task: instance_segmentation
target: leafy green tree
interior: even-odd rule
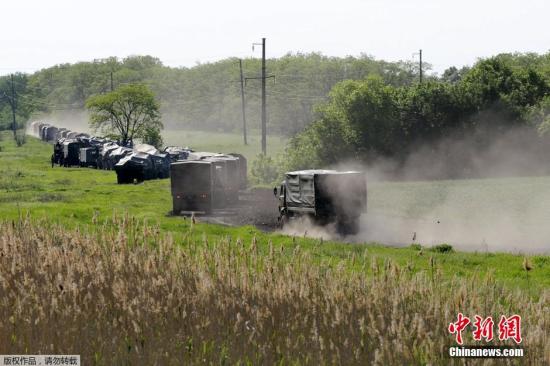
[[[270,157],[260,153],[252,163],[251,170],[251,176],[253,184],[275,184],[279,175],[279,168],[274,160]]]
[[[29,96],[28,79],[27,75],[20,73],[13,74],[13,83],[15,95],[15,99],[12,99],[12,91],[11,76],[8,75],[0,77],[0,130],[13,128],[13,122],[11,104],[15,103],[16,115],[17,129],[24,128],[24,123],[29,117],[33,110],[32,100]]]
[[[537,103],[537,104],[531,107],[527,113],[526,119],[536,127],[538,131],[541,135],[546,136],[550,135],[550,96],[546,96]]]
[[[143,133],[142,140],[143,143],[151,145],[157,148],[157,149],[161,149],[163,144],[163,139],[161,135],[160,131],[157,127],[153,126],[149,126],[145,128],[145,132]]]
[[[142,84],[130,84],[122,86],[111,92],[105,94],[92,96],[86,101],[86,106],[90,112],[90,127],[94,130],[99,130],[104,134],[119,139],[124,146],[135,138],[148,139],[155,135],[159,135],[163,126],[160,120],[160,108],[159,104],[155,99],[153,92],[146,86]]]
[[[469,68],[465,66],[460,69],[454,66],[450,67],[444,71],[441,77],[441,81],[447,82],[453,84],[459,82],[469,70]]]
[[[526,108],[533,105],[550,91],[548,84],[540,73],[531,68],[515,68],[504,57],[495,57],[478,62],[465,76],[462,82],[468,85],[475,93],[478,100],[479,111],[488,110],[497,114],[499,120],[498,124],[502,125],[519,123],[523,122],[522,115],[526,112]]]
[[[317,108],[317,119],[290,141],[285,158],[285,168],[325,167],[347,159],[359,160],[365,162],[382,157],[390,157],[402,161],[419,146],[427,147],[435,146],[445,138],[451,136],[461,138],[475,135],[474,141],[476,148],[482,149],[514,126],[526,127],[534,132],[533,125],[543,134],[548,134],[550,127],[548,92],[550,86],[538,68],[546,62],[526,56],[503,55],[480,61],[470,69],[450,69],[441,80],[429,78],[424,82],[398,86],[389,85],[384,77],[370,76],[363,80],[350,80],[339,83],[333,87],[328,101]],[[448,148],[439,158],[453,160],[458,158],[452,150]]]

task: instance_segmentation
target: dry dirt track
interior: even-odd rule
[[[195,214],[196,220],[200,222],[206,222],[230,226],[238,226],[251,225],[263,231],[273,231],[278,229],[278,215],[277,200],[271,189],[256,189],[239,196],[239,203],[232,207],[220,209],[214,209],[212,214],[208,215],[200,213]],[[185,216],[190,216],[193,214],[187,212]]]

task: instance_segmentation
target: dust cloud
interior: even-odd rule
[[[304,216],[292,220],[285,224],[280,233],[291,236],[304,237],[327,240],[344,240],[346,238],[342,237],[336,233],[336,228],[335,224],[330,224],[323,226],[315,224],[311,219],[306,216]],[[349,240],[352,238],[347,238]]]
[[[30,121],[39,121],[52,124],[53,125],[60,128],[66,128],[73,131],[85,133],[94,133],[90,129],[88,112],[84,110],[76,110],[61,110],[48,113],[40,113],[33,115],[30,119]],[[27,130],[30,126],[30,123],[27,123]]]
[[[550,253],[550,163],[550,150],[548,142],[540,139],[532,129],[511,128],[494,134],[491,144],[482,144],[478,134],[444,139],[435,145],[420,145],[401,160],[377,158],[364,165],[351,160],[327,168],[341,170],[360,170],[366,172],[368,189],[367,213],[361,216],[361,226],[359,235],[340,238],[331,227],[318,228],[309,221],[299,223],[284,231],[293,235],[303,235],[356,242],[376,242],[396,246],[405,246],[416,243],[428,246],[447,243],[460,250],[473,251],[493,251],[529,254],[536,253]]]

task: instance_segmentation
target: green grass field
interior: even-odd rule
[[[550,209],[550,177],[522,177],[518,178],[481,179],[426,182],[387,182],[370,184],[368,189],[370,222],[375,235],[369,237],[373,240],[381,240],[385,242],[402,242],[417,232],[418,241],[425,243],[447,242],[459,247],[471,250],[492,250],[525,253],[533,252],[546,253],[550,252]],[[375,225],[385,226],[386,230],[391,228],[391,232],[377,233]]]
[[[87,230],[101,229],[100,223],[115,214],[120,215],[127,214],[156,225],[161,230],[172,233],[176,243],[183,242],[189,234],[190,222],[180,217],[170,217],[171,199],[168,180],[149,181],[138,185],[117,185],[115,172],[89,169],[49,167],[52,146],[29,136],[26,144],[17,148],[7,133],[3,133],[0,143],[0,220],[14,220],[23,215],[29,215],[34,219],[46,219],[54,223],[60,223],[70,228],[78,227]],[[249,241],[256,237],[261,252],[268,252],[269,242],[274,245],[292,248],[298,246],[311,253],[316,262],[329,266],[336,266],[344,259],[351,270],[361,268],[367,252],[370,261],[373,257],[383,263],[387,258],[403,266],[409,266],[416,271],[440,271],[443,278],[460,277],[481,277],[490,271],[495,279],[509,286],[529,289],[531,295],[536,296],[540,290],[550,288],[550,257],[546,255],[531,255],[528,259],[533,266],[528,279],[522,265],[525,256],[484,251],[470,252],[438,253],[425,248],[422,252],[403,243],[406,247],[398,248],[372,243],[348,244],[301,237],[295,238],[275,233],[263,233],[251,226],[246,226],[235,228],[198,222],[191,233],[198,238],[206,237],[213,242],[227,237]],[[423,213],[431,211],[430,206],[438,207],[437,203],[445,190],[440,187],[443,182],[425,183],[378,183],[371,186],[369,192],[369,210],[393,214],[414,216],[417,211]],[[494,182],[497,188],[501,184],[517,185],[517,191],[520,196],[510,200],[521,208],[521,201],[526,207],[538,203],[521,195],[525,181],[512,179]],[[468,186],[476,182],[468,182],[453,182],[457,185],[453,191],[463,191],[463,195],[468,196]],[[542,190],[548,178],[533,178],[530,184]],[[468,214],[469,203],[464,198],[456,197],[457,201],[464,201],[464,208],[457,215]],[[205,141],[204,150],[213,149]],[[486,187],[488,193],[496,188]],[[406,211],[411,202],[413,207]],[[421,200],[418,195],[426,197]]]
[[[163,130],[164,145],[188,146],[197,151],[204,151],[229,153],[231,152],[243,154],[249,161],[253,160],[261,151],[261,138],[258,133],[253,131],[247,137],[248,144],[244,145],[242,135],[234,133],[206,132],[201,131],[173,130]],[[267,141],[267,154],[270,156],[275,156],[283,151],[287,141],[287,138],[276,136],[268,136]]]

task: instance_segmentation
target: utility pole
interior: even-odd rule
[[[15,97],[14,78],[13,74],[11,74],[11,101],[10,106],[11,104],[13,122],[12,126],[14,139],[16,139],[16,131],[17,127],[16,122],[16,106],[15,101],[16,101]]]
[[[262,38],[262,43],[253,43],[253,51],[254,49],[254,45],[262,45],[262,72],[260,77],[245,78],[245,80],[252,79],[261,79],[262,83],[262,89],[261,96],[262,100],[261,121],[261,134],[262,132],[261,141],[262,153],[266,156],[266,137],[267,133],[266,128],[266,79],[269,78],[274,77],[273,75],[269,76],[266,75],[266,59],[265,44],[266,38]]]
[[[242,61],[243,60],[239,59],[240,73],[241,98],[242,106],[243,131],[243,135],[244,145],[247,145],[247,135],[246,126],[245,105],[244,84]]]
[[[419,52],[419,76],[420,84],[422,84],[423,78],[422,60],[422,49],[420,49]]]
[[[266,39],[262,37],[262,73],[261,78],[262,84],[261,86],[262,90],[261,94],[262,98],[262,104],[261,117],[262,121],[261,132],[262,132],[261,141],[262,153],[266,156],[266,96],[266,74],[265,43]]]

